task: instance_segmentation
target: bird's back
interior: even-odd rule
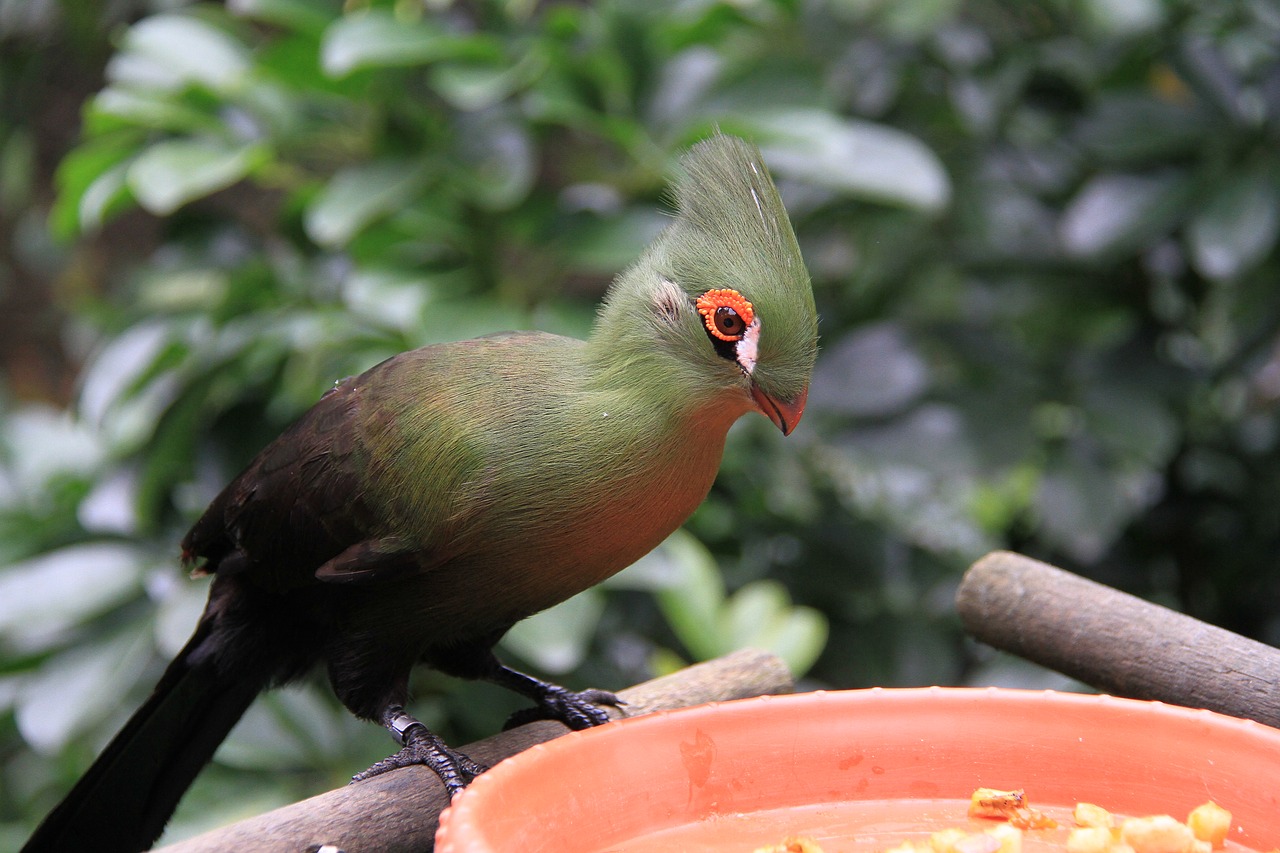
[[[644,378],[603,388],[594,383],[583,342],[543,333],[515,333],[423,348],[396,356],[340,384],[254,459],[211,505],[183,542],[188,558],[205,558],[210,572],[242,575],[245,582],[277,592],[319,584],[315,574],[330,560],[367,541],[402,554],[401,563],[379,554],[401,594],[376,600],[369,609],[402,610],[406,621],[494,630],[578,592],[638,559],[684,521],[707,493],[721,458],[725,426],[697,424],[647,388]]]

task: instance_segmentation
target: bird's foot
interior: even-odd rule
[[[581,730],[609,722],[609,717],[600,705],[620,708],[627,703],[612,692],[596,689],[574,692],[505,666],[489,654],[484,671],[472,677],[480,677],[532,699],[535,703],[535,707],[518,711],[509,717],[503,729],[508,729],[538,720],[557,720],[573,730]]]
[[[359,782],[399,768],[420,765],[430,768],[440,779],[451,799],[460,793],[470,781],[489,768],[452,749],[424,725],[396,706],[387,711],[385,725],[403,746],[398,752],[378,762],[352,778],[352,782]]]
[[[575,730],[580,730],[604,724],[611,719],[600,705],[618,707],[627,704],[612,692],[596,689],[592,689],[576,692],[551,684],[543,684],[543,689],[538,697],[536,706],[518,711],[511,715],[503,726],[505,730],[537,720],[556,720]]]

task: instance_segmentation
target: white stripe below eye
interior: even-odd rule
[[[761,324],[759,317],[755,317],[748,326],[743,336],[737,343],[735,349],[736,361],[745,374],[749,376],[753,373],[758,355],[758,342]]]

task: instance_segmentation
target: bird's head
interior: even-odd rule
[[[787,435],[801,418],[817,350],[817,317],[811,286],[789,219],[757,149],[736,137],[717,135],[694,146],[684,158],[674,188],[676,219],[611,289],[597,331],[618,330],[623,322],[643,333],[631,338],[633,345],[650,347],[649,357],[659,356],[672,379],[694,396],[730,409],[733,416],[756,407]]]

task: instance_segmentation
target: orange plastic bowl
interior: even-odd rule
[[[731,851],[746,853],[789,836],[811,836],[829,852],[885,849],[908,832],[964,823],[964,806],[975,787],[1023,788],[1035,807],[1070,807],[1085,800],[1126,815],[1166,813],[1180,817],[1210,798],[1234,813],[1231,841],[1262,852],[1280,846],[1280,730],[1210,712],[1102,696],[995,689],[926,688],[861,690],[758,698],[644,716],[565,736],[504,761],[476,780],[443,816],[436,841],[437,853],[604,853]]]

